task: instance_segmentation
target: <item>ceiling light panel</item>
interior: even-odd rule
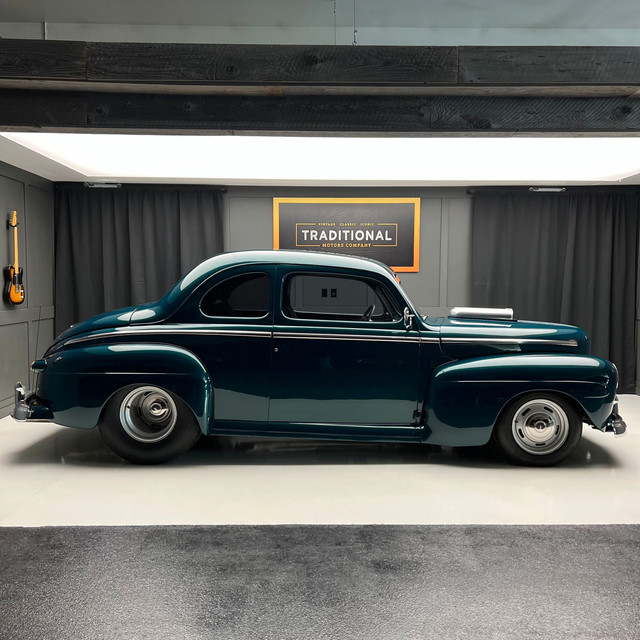
[[[61,168],[67,168],[73,175],[80,173],[87,181],[158,182],[182,182],[228,184],[361,184],[382,185],[405,184],[425,185],[524,184],[588,184],[617,182],[640,172],[640,138],[518,138],[459,137],[453,138],[411,138],[256,136],[205,136],[34,133],[2,133],[3,139],[15,143]]]

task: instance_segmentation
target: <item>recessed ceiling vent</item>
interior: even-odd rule
[[[486,308],[464,307],[456,307],[451,310],[450,317],[463,318],[483,319],[502,320],[513,320],[514,315],[512,308]]]

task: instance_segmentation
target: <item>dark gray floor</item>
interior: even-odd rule
[[[446,638],[640,638],[640,525],[608,526],[326,526],[5,528],[0,530],[0,638],[9,639],[129,638],[134,639],[232,639],[345,638],[352,639]]]

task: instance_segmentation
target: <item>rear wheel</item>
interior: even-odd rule
[[[575,449],[580,439],[582,431],[582,422],[578,413],[568,401],[556,395],[542,392],[528,394],[517,399],[509,405],[499,418],[495,428],[495,439],[509,458],[517,463],[532,466],[551,466],[565,460]]]
[[[102,415],[99,428],[107,445],[116,453],[129,461],[140,464],[155,464],[165,462],[177,457],[191,448],[200,435],[199,426],[191,410],[179,397],[159,387],[147,385],[122,389],[112,397]]]

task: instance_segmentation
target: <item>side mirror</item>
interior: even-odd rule
[[[405,307],[403,314],[403,319],[406,330],[408,331],[412,330],[414,325],[413,321],[415,317],[411,312],[408,307]]]

